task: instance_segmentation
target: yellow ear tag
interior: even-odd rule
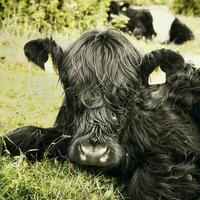
[[[47,73],[55,74],[56,73],[53,65],[53,62],[51,54],[49,54],[48,57],[48,59],[44,64],[45,71],[49,72]]]
[[[161,84],[166,82],[166,73],[161,70],[160,66],[158,66],[149,76],[148,80],[148,84],[151,85]]]

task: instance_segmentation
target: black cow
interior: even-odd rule
[[[144,56],[118,31],[113,30],[101,31],[92,30],[84,34],[78,39],[65,51],[61,51],[53,40],[35,40],[25,45],[25,51],[31,61],[41,65],[47,56],[39,51],[41,51],[51,55],[59,73],[59,77],[64,89],[65,94],[64,99],[53,128],[44,128],[29,126],[16,129],[3,136],[3,153],[8,152],[13,156],[23,153],[30,159],[37,159],[59,157],[68,159],[72,162],[82,165],[93,166],[109,171],[111,175],[115,173],[119,177],[124,178],[129,185],[129,197],[133,200],[153,200],[157,199],[174,200],[190,200],[200,197],[200,149],[199,116],[198,112],[200,99],[200,70],[184,62],[182,56],[170,50],[163,49],[154,51]],[[166,74],[166,82],[160,85],[148,85],[147,77],[158,65]],[[50,48],[41,49],[41,42]],[[44,57],[35,58],[39,55]]]

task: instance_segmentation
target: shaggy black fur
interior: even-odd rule
[[[108,21],[112,20],[111,14],[117,15],[122,14],[123,14],[129,18],[129,20],[127,24],[125,30],[123,27],[122,31],[125,31],[131,33],[138,39],[147,38],[147,39],[151,39],[158,34],[156,32],[154,29],[153,24],[153,20],[152,15],[150,10],[141,8],[139,9],[135,9],[131,8],[130,4],[126,3],[121,4],[115,1],[111,1],[110,5],[107,12],[108,14]],[[191,30],[183,23],[177,18],[175,18],[175,19],[171,25],[171,27],[169,31],[169,37],[168,41],[164,41],[167,43],[172,42],[176,44],[181,44],[189,40],[193,40],[194,36]],[[164,22],[159,22],[162,23],[166,23]]]
[[[142,9],[134,9],[129,7],[124,11],[122,11],[124,15],[126,15],[129,19],[128,23],[126,25],[126,29],[124,30],[134,34],[133,35],[138,39],[141,39],[145,37],[145,38],[150,39],[156,35],[156,33],[153,27],[153,19],[151,14],[148,10]]]
[[[184,62],[182,56],[170,50],[161,49],[142,56],[138,50],[119,32],[114,30],[106,31],[91,31],[84,34],[65,51],[58,56],[57,68],[65,93],[63,102],[53,128],[25,127],[14,130],[3,137],[4,153],[9,152],[13,156],[23,153],[29,158],[40,159],[44,157],[63,157],[82,165],[98,166],[103,169],[108,169],[122,175],[129,184],[129,198],[133,200],[190,200],[200,197],[200,168],[199,164],[200,149],[199,114],[194,111],[199,110],[200,94],[200,70]],[[146,77],[159,65],[167,73],[167,80],[165,84],[149,86]],[[29,55],[29,59],[35,61],[33,57]]]

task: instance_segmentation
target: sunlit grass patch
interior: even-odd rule
[[[0,186],[0,198],[7,200],[25,199],[38,200],[53,200],[57,199],[62,200],[80,200],[84,199],[97,200],[112,200],[123,199],[118,189],[114,189],[115,180],[113,179],[107,178],[102,175],[94,176],[85,171],[80,170],[78,167],[74,167],[70,164],[65,163],[61,163],[50,161],[37,162],[33,164],[29,164],[24,160],[20,158],[16,161],[6,158],[0,160],[0,177],[1,181]]]

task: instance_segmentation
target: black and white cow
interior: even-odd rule
[[[193,40],[194,36],[191,30],[175,16],[167,9],[160,7],[149,7],[145,9],[140,7],[132,7],[127,3],[122,4],[114,1],[111,1],[108,11],[108,19],[111,20],[111,14],[117,15],[122,13],[129,18],[125,31],[130,32],[137,38],[139,39],[143,38],[150,39],[154,38],[154,40],[163,43],[168,43],[172,42],[176,44],[181,44],[189,40]]]

